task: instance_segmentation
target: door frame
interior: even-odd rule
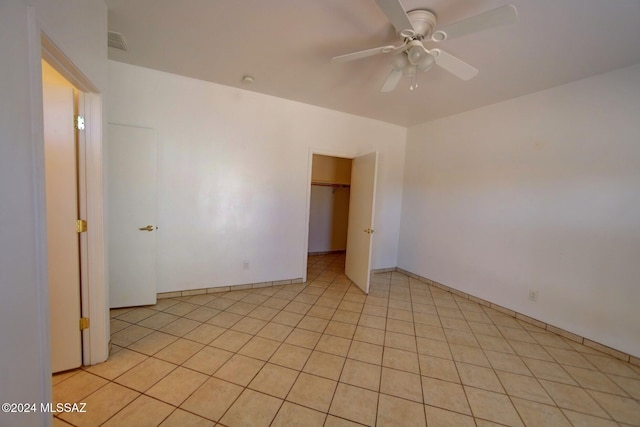
[[[43,363],[47,372],[51,372],[49,321],[49,289],[47,273],[46,215],[45,202],[44,145],[42,108],[42,74],[41,59],[45,60],[80,91],[78,113],[84,116],[86,125],[84,132],[79,132],[78,141],[80,147],[78,163],[79,195],[79,208],[81,216],[88,221],[88,231],[80,235],[81,279],[81,316],[90,318],[90,327],[82,331],[82,355],[83,365],[90,365],[106,361],[109,351],[109,313],[106,290],[105,267],[103,201],[103,158],[102,154],[103,136],[102,97],[98,89],[70,59],[43,26],[34,8],[30,6],[29,11],[31,71],[31,80],[34,90],[31,95],[32,119],[32,133],[34,137],[34,162],[38,167],[34,167],[38,242],[38,283],[40,290],[41,315],[39,320],[43,347]]]
[[[308,171],[306,191],[306,206],[305,217],[306,231],[304,234],[303,250],[302,277],[303,282],[307,282],[308,251],[309,243],[310,214],[311,196],[313,158],[313,154],[350,159],[352,160],[359,155],[352,152],[344,152],[323,148],[318,148],[310,147],[308,157]]]

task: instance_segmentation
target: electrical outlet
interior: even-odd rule
[[[244,261],[243,264],[243,268],[244,270],[248,270],[250,269],[250,265],[249,261]]]
[[[536,290],[531,290],[531,289],[529,290],[528,299],[534,302],[536,302],[538,299],[538,291]]]

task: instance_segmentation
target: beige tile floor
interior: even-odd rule
[[[86,402],[87,413],[59,414],[53,425],[98,426],[346,426],[367,425],[390,426],[640,426],[640,367],[627,364],[597,351],[395,272],[375,274],[367,297],[344,276],[344,256],[324,255],[309,257],[308,283],[159,300],[155,306],[111,310],[112,354],[106,363],[53,376],[55,402]]]

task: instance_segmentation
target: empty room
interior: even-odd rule
[[[634,0],[459,0],[197,0],[186,2],[163,0],[7,0],[0,3],[0,125],[0,329],[1,426],[612,426],[640,426],[640,25],[640,3]]]

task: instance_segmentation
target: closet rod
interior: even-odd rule
[[[350,185],[348,184],[325,183],[323,182],[312,182],[311,185],[321,186],[325,186],[337,188],[350,188]]]

